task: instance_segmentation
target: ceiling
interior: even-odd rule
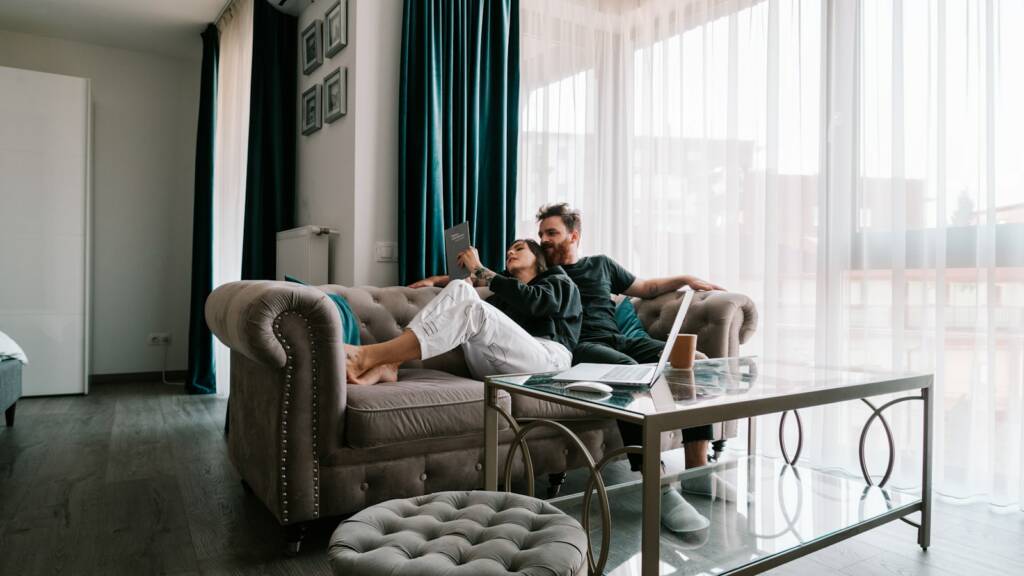
[[[207,24],[217,17],[228,0],[0,0],[0,30],[4,30],[66,39],[118,48],[148,52],[186,59],[200,59],[202,50],[200,34]],[[295,14],[310,0],[286,0],[283,10]],[[276,7],[282,0],[270,0]]]

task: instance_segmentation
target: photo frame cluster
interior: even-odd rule
[[[311,23],[302,31],[300,49],[303,75],[309,75],[323,65],[325,57],[331,58],[347,46],[347,12],[348,0],[338,0],[326,10],[323,20],[317,19]],[[308,135],[319,130],[324,122],[331,123],[347,114],[347,67],[338,66],[324,77],[322,84],[318,83],[303,91],[300,104],[301,131],[303,135]]]

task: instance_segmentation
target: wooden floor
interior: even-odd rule
[[[223,433],[224,398],[185,396],[178,387],[150,383],[97,385],[90,396],[22,400],[18,405],[16,427],[0,429],[0,575],[103,574],[220,574],[299,575],[330,574],[324,551],[335,522],[326,521],[312,529],[298,558],[283,559],[279,526],[255,499],[244,493],[226,455]],[[1024,513],[996,514],[983,505],[961,506],[936,502],[933,547],[925,554],[917,547],[913,528],[895,522],[770,572],[773,574],[844,574],[848,575],[913,574],[957,575],[1024,574]],[[579,490],[584,478],[572,475],[565,488]],[[622,465],[610,473],[622,477],[631,474]]]

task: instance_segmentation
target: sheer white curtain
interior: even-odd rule
[[[995,505],[1021,507],[1024,494],[1022,413],[1024,408],[1024,138],[1024,73],[1018,57],[1024,53],[1024,3],[1014,0],[885,0],[838,6],[837,22],[856,23],[856,33],[837,38],[832,91],[853,101],[834,106],[839,125],[833,134],[851,153],[831,155],[833,176],[853,174],[853,178],[831,178],[829,240],[833,245],[828,275],[834,291],[828,322],[833,358],[844,364],[934,372],[937,400],[935,482],[940,493],[962,498],[983,497]],[[914,434],[902,430],[900,481],[912,485]],[[909,429],[920,411],[913,405],[894,410],[893,421]]]
[[[756,338],[742,352],[828,364],[935,371],[938,394],[935,479],[938,491],[956,497],[983,497],[1000,506],[1021,503],[1024,393],[1024,175],[1024,71],[1012,57],[1023,52],[1024,7],[1019,2],[974,0],[885,0],[857,2],[810,0],[677,0],[618,2],[595,0],[524,0],[522,4],[519,211],[520,235],[534,236],[533,214],[541,203],[567,200],[584,211],[583,251],[609,254],[643,277],[693,273],[753,297],[762,317]],[[804,413],[807,462],[859,473],[856,443],[868,409],[853,403]],[[919,406],[903,404],[889,414],[898,443],[896,486],[918,484]],[[879,426],[868,438],[874,471],[884,469],[885,443]],[[761,418],[764,438],[774,438],[778,418]]]
[[[216,119],[214,189],[214,232],[213,237],[214,287],[240,279],[247,156],[252,46],[253,0],[236,0],[228,8],[217,24],[220,35],[220,49]],[[216,374],[219,394],[228,394],[230,378],[230,350],[217,341],[215,347]]]

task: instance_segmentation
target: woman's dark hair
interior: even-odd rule
[[[536,260],[536,272],[539,274],[545,272],[548,268],[545,255],[543,250],[539,243],[532,239],[525,238],[514,240],[511,246],[513,246],[518,243],[524,243],[534,256]]]

